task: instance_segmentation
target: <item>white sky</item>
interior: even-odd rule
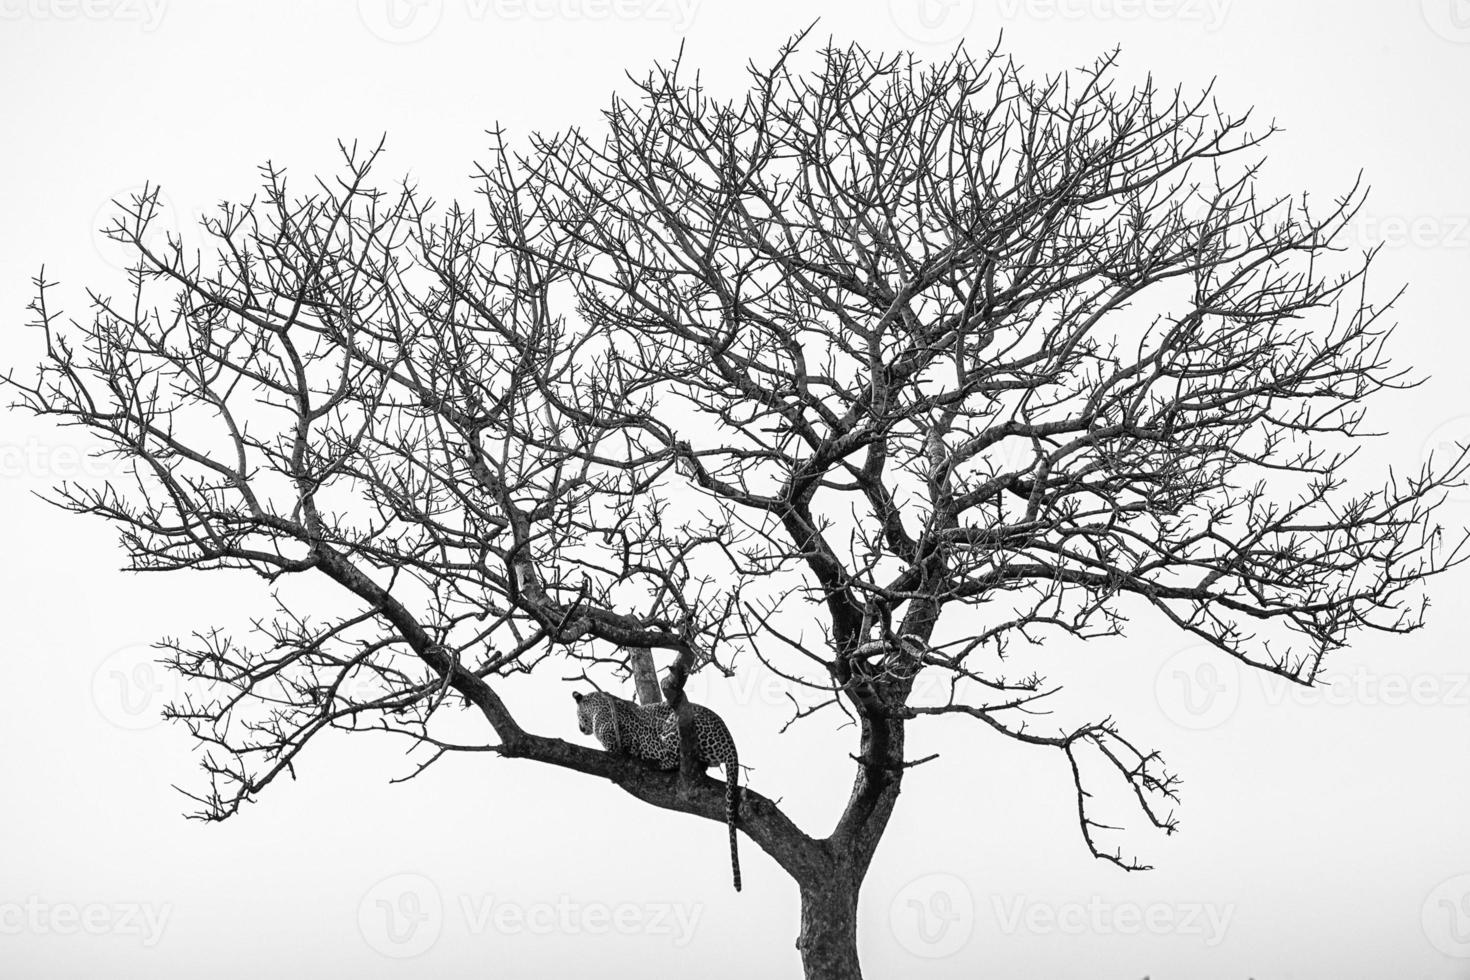
[[[81,284],[122,284],[93,232],[108,201],[151,179],[184,216],[253,191],[257,166],[269,159],[303,177],[333,164],[336,139],[390,137],[386,173],[409,172],[442,199],[464,194],[487,127],[501,121],[514,135],[593,120],[626,69],[639,72],[686,41],[691,61],[728,92],[746,58],[767,59],[786,35],[816,18],[835,39],[940,54],[964,32],[978,52],[1004,28],[1007,49],[1038,73],[1075,66],[1120,42],[1126,69],[1195,88],[1217,75],[1223,105],[1281,123],[1267,178],[1274,189],[1338,193],[1362,167],[1374,188],[1359,228],[1364,245],[1384,240],[1378,287],[1410,281],[1394,353],[1433,374],[1430,384],[1378,406],[1373,462],[1414,467],[1425,446],[1470,437],[1464,285],[1469,271],[1470,3],[1460,0],[1314,3],[1268,0],[925,0],[836,4],[674,0],[364,0],[359,4],[0,0],[0,221],[0,364],[29,365],[39,354],[23,308],[42,262],[77,310]],[[730,892],[722,827],[645,808],[609,786],[527,763],[468,756],[403,787],[385,784],[408,769],[396,746],[368,738],[324,741],[256,806],[222,826],[184,822],[174,785],[199,786],[186,734],[148,720],[169,681],[135,671],[140,644],[264,611],[260,587],[244,578],[124,577],[110,529],[44,507],[31,493],[79,471],[77,435],[0,412],[0,499],[5,547],[0,665],[0,976],[34,977],[351,976],[355,977],[798,976],[796,888],[745,838],[746,891]],[[1054,648],[1056,669],[1186,777],[1180,836],[1131,838],[1158,870],[1133,876],[1089,859],[1076,830],[1064,760],[951,721],[912,736],[911,753],[943,757],[913,772],[864,891],[860,940],[870,977],[1109,978],[1465,978],[1469,968],[1470,912],[1470,783],[1470,676],[1460,575],[1435,582],[1430,626],[1407,638],[1367,637],[1328,669],[1341,686],[1313,698],[1209,668],[1180,638],[1143,619],[1126,641]],[[781,709],[750,677],[702,693],[731,722],[756,787],[784,803],[808,831],[825,832],[845,800],[850,738],[814,728],[780,737]],[[577,738],[570,699],[551,685],[534,695],[527,726]],[[1456,524],[1470,518],[1470,494],[1444,513]]]

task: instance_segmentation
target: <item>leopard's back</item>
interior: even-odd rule
[[[641,706],[605,692],[595,692],[588,695],[573,693],[578,705],[578,719],[580,731],[595,736],[606,751],[633,756],[663,769],[676,768],[678,763],[677,739],[671,752],[668,743],[665,718],[653,710],[662,706]]]

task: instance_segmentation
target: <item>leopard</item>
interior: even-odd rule
[[[679,767],[679,733],[676,712],[666,703],[641,705],[605,692],[586,694],[574,691],[580,732],[596,738],[606,751],[630,756],[661,770],[673,770]],[[737,840],[740,798],[738,752],[732,735],[723,719],[709,708],[691,702],[696,741],[694,758],[702,767],[723,766],[726,780],[725,806],[734,889],[738,892],[742,889]]]

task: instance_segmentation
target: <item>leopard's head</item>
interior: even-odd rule
[[[579,729],[582,733],[588,735],[593,734],[593,727],[597,710],[600,705],[600,698],[595,694],[587,697],[580,692],[573,692],[573,697],[577,704],[577,713]]]

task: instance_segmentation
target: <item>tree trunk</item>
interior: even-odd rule
[[[812,880],[800,882],[801,906],[801,931],[796,944],[801,953],[805,980],[862,980],[857,948],[857,911],[860,882],[840,873],[814,876]]]
[[[659,683],[657,671],[650,649],[646,647],[629,647],[627,661],[634,680],[637,699],[640,704],[647,705],[661,703],[664,699]]]
[[[795,944],[802,957],[804,980],[862,980],[857,947],[857,912],[860,887],[864,874],[839,857],[826,842],[806,841],[815,847],[797,869],[786,866],[797,880],[801,897],[801,931]],[[683,746],[694,745],[692,713],[682,691],[684,675],[676,662],[664,680],[676,682],[673,691],[666,695],[649,648],[628,647],[627,660],[641,704],[676,703]],[[900,759],[902,751],[902,726],[887,747]],[[681,751],[681,768],[691,764],[694,755]],[[868,737],[864,738],[864,751],[871,751]]]

